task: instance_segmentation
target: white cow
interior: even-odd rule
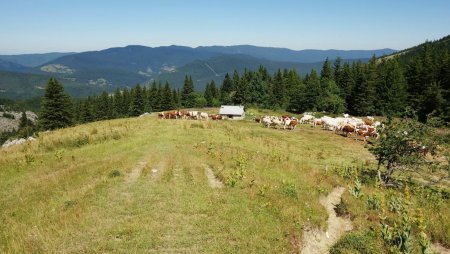
[[[269,128],[271,123],[271,118],[269,116],[265,116],[261,119],[261,123],[264,124],[262,125],[268,128]]]
[[[208,114],[204,112],[198,112],[197,118],[200,120],[208,120]]]
[[[279,127],[283,126],[283,120],[277,117],[271,117],[271,126],[274,126],[276,129],[279,125]]]
[[[283,129],[287,129],[285,128],[288,127],[290,124],[292,120],[293,119],[288,118],[284,118],[283,121]]]
[[[310,115],[303,115],[305,116],[301,117],[300,121],[298,122],[302,123],[300,124],[307,123],[314,120],[315,118],[314,116]]]
[[[200,112],[196,111],[188,111],[188,115],[190,119],[192,119],[196,120],[198,117],[198,113]]]

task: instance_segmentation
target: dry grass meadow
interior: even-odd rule
[[[301,250],[303,231],[306,227],[326,228],[327,212],[318,200],[338,185],[346,188],[343,197],[354,227],[349,236],[361,236],[368,249],[383,251],[383,243],[378,233],[379,221],[376,213],[367,208],[367,196],[401,192],[377,188],[370,180],[363,181],[363,198],[353,197],[347,189],[353,182],[348,169],[373,168],[374,159],[363,143],[304,125],[293,131],[284,131],[264,128],[252,121],[213,121],[159,120],[154,116],[103,121],[40,134],[36,141],[0,150],[0,253],[297,253]],[[415,191],[411,201],[416,208],[420,207],[427,218],[427,234],[435,241],[450,246],[450,229],[449,200],[440,196],[432,197],[439,201],[426,201]],[[211,186],[208,181],[208,167],[223,186]]]

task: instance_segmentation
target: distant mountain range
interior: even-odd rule
[[[14,55],[0,55],[0,97],[19,98],[24,98],[40,94],[42,89],[43,82],[51,76],[57,77],[63,84],[67,86],[70,93],[75,96],[83,96],[90,93],[104,90],[111,91],[117,87],[133,86],[138,83],[145,84],[152,80],[164,82],[169,81],[174,88],[181,87],[185,75],[191,75],[195,81],[196,90],[203,90],[206,83],[213,79],[220,84],[226,72],[231,73],[235,70],[242,72],[246,69],[255,70],[261,65],[265,66],[269,72],[274,72],[278,69],[295,69],[300,73],[304,74],[314,69],[320,69],[326,58],[333,60],[339,56],[346,61],[366,60],[374,55],[381,56],[396,53],[394,49],[366,50],[302,50],[298,51],[282,48],[257,47],[248,45],[199,47],[195,48],[180,46],[149,47],[133,45],[124,47],[111,48],[99,51],[93,51],[78,53],[61,53]]]
[[[243,54],[259,58],[275,61],[287,62],[312,63],[323,62],[326,58],[333,59],[339,57],[343,59],[366,59],[370,58],[374,55],[379,56],[388,55],[396,52],[396,50],[385,48],[387,49],[369,50],[337,50],[333,49],[327,50],[317,50],[313,49],[299,50],[298,51],[285,48],[261,47],[246,45],[240,45],[236,46],[220,46],[198,47],[198,48],[206,51],[227,54]]]
[[[22,65],[28,67],[36,67],[43,64],[63,56],[74,54],[76,54],[72,52],[68,53],[62,53],[52,52],[54,53],[32,54],[8,55],[0,55],[0,59],[5,61]]]

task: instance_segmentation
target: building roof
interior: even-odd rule
[[[244,106],[231,106],[223,105],[220,107],[219,114],[222,115],[237,115],[241,116],[244,115]]]

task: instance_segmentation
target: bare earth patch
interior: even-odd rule
[[[337,217],[333,207],[341,201],[341,196],[344,192],[346,188],[340,187],[335,187],[332,191],[327,197],[320,197],[320,203],[326,208],[328,215],[327,226],[327,230],[323,231],[317,228],[310,229],[305,229],[303,236],[303,243],[301,253],[308,254],[317,254],[328,253],[329,248],[347,231],[353,230],[350,219]]]
[[[211,168],[207,166],[206,165],[205,170],[208,181],[209,184],[211,188],[223,188],[224,186],[222,182],[218,179],[217,178],[214,174]]]
[[[161,163],[151,169],[150,172],[150,180],[152,181],[156,181],[162,177],[164,167],[162,163]]]
[[[147,159],[143,159],[135,166],[127,176],[125,180],[126,182],[131,183],[137,180],[141,174],[142,172],[142,171],[147,164],[148,163]]]
[[[432,251],[436,253],[445,254],[450,254],[450,250],[446,248],[438,243],[432,243],[431,246],[430,245]]]

